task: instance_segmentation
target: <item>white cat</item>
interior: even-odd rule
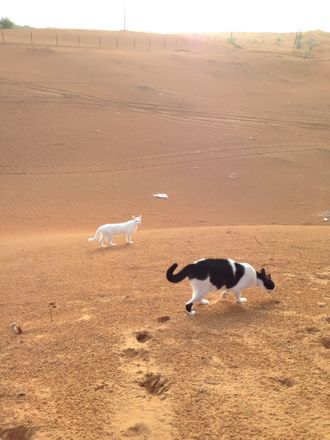
[[[263,267],[259,273],[250,264],[237,262],[231,259],[202,259],[186,266],[182,269],[178,273],[174,274],[175,269],[179,266],[175,263],[169,268],[166,273],[167,280],[173,283],[177,283],[188,277],[193,291],[192,298],[186,304],[186,311],[189,315],[193,315],[197,312],[193,308],[194,303],[199,302],[203,304],[208,304],[208,300],[204,299],[208,292],[227,289],[235,294],[237,302],[242,303],[248,300],[240,295],[242,290],[250,287],[257,286],[262,287],[270,292],[274,290],[275,286],[270,274],[267,274]]]
[[[132,244],[133,242],[131,238],[133,233],[135,232],[138,226],[142,220],[142,216],[140,215],[136,217],[132,215],[133,219],[126,222],[121,223],[107,224],[101,226],[97,229],[94,237],[90,237],[87,241],[93,241],[98,240],[101,247],[106,247],[105,243],[108,242],[108,244],[114,246],[116,245],[112,240],[115,235],[125,234],[126,236],[127,243]]]

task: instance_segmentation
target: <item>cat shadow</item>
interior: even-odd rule
[[[120,243],[115,246],[99,247],[95,249],[89,251],[89,253],[96,254],[94,253],[99,254],[111,252],[117,252],[124,251],[130,249],[132,245],[125,243]]]
[[[223,329],[227,327],[231,328],[235,325],[244,325],[252,323],[261,323],[267,320],[270,313],[274,311],[279,305],[280,301],[276,299],[270,299],[259,303],[250,305],[233,303],[226,303],[225,308],[219,309],[216,304],[211,305],[207,314],[205,314],[201,308],[206,306],[200,306],[198,311],[199,323],[210,329]],[[220,304],[223,301],[219,300]]]

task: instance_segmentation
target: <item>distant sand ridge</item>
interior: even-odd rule
[[[327,100],[330,38],[325,32],[305,35],[305,47],[299,51],[292,48],[293,35],[236,34],[240,49],[227,42],[228,35],[203,37],[167,36],[172,45],[162,46],[164,36],[129,33],[100,33],[109,49],[72,45],[79,33],[82,41],[98,41],[94,31],[35,30],[32,48],[29,44],[29,31],[5,31],[6,44],[0,46],[2,65],[0,80],[1,136],[1,233],[19,231],[94,229],[100,223],[124,220],[132,214],[144,213],[145,228],[223,224],[320,223],[318,215],[329,209],[329,138],[330,124]],[[128,42],[150,39],[155,42],[148,51],[139,44],[116,49],[109,44],[117,39]],[[170,198],[164,203],[151,197],[156,192],[166,192]],[[307,42],[312,39],[320,43],[310,50]],[[54,41],[54,35],[62,36],[58,47]]]

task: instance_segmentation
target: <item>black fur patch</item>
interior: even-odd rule
[[[270,274],[266,274],[265,269],[261,269],[261,272],[257,272],[257,278],[261,280],[262,280],[263,283],[265,288],[268,290],[274,290],[275,286],[275,284],[271,278],[271,276]]]
[[[231,263],[226,259],[204,259],[190,266],[190,270],[188,275],[189,279],[193,279],[204,280],[209,277],[212,284],[218,289],[225,287],[229,289],[230,288],[237,284],[244,274],[245,270],[244,266],[239,263],[234,263],[236,268],[235,274],[233,273],[233,269]]]

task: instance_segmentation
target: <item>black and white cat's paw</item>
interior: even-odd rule
[[[205,299],[201,299],[200,303],[203,305],[208,305],[209,304],[209,300]]]
[[[237,299],[237,303],[243,303],[247,302],[247,298],[243,297],[241,297]]]
[[[194,316],[196,313],[196,312],[193,308],[193,304],[191,303],[187,303],[185,307],[185,309],[186,313],[190,316]]]

